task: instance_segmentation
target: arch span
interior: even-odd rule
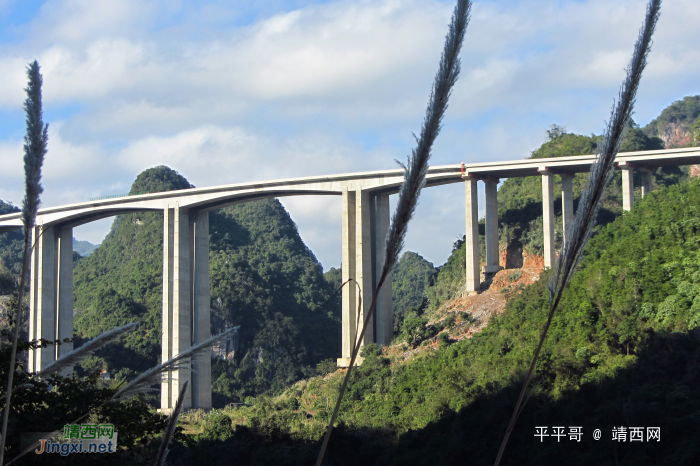
[[[358,317],[364,320],[365,304],[369,305],[383,258],[384,239],[389,227],[389,195],[396,193],[403,181],[403,169],[253,182],[131,196],[40,209],[32,232],[34,247],[31,259],[29,338],[63,339],[72,335],[72,227],[115,215],[145,211],[162,211],[164,215],[163,270],[163,359],[168,359],[209,337],[209,232],[208,211],[226,206],[262,198],[307,195],[342,195],[342,272],[344,281],[351,278],[363,288],[363,304],[357,309],[357,288],[353,285],[344,287],[342,299],[343,341],[339,365],[347,365],[357,333],[355,326]],[[554,255],[553,236],[552,176],[562,176],[564,235],[573,218],[571,175],[588,171],[596,159],[595,155],[546,159],[532,159],[430,167],[425,187],[462,182],[466,190],[466,293],[477,293],[481,290],[480,273],[491,274],[499,270],[498,251],[497,182],[503,177],[542,176],[545,249],[545,265],[552,267]],[[650,191],[648,172],[655,167],[700,164],[700,147],[618,154],[616,162],[623,175],[623,207],[631,210],[634,201],[633,170],[643,171],[642,196]],[[205,357],[192,361],[193,371],[182,367],[164,377],[161,393],[161,409],[171,410],[183,381],[192,380],[192,389],[183,407],[211,408],[211,383],[210,360]],[[392,335],[391,288],[386,284],[377,298],[378,305],[363,342],[389,343]],[[481,270],[478,243],[478,209],[477,184],[480,180],[486,184],[486,264]],[[71,348],[63,344],[59,349],[39,349],[30,354],[29,370],[40,370]],[[21,228],[21,214],[0,215],[0,233]]]

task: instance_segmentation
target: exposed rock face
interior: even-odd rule
[[[670,122],[659,136],[664,142],[668,149],[687,147],[692,147],[691,134],[687,124],[683,124],[680,122]]]
[[[673,121],[675,122],[669,122],[659,136],[664,141],[666,148],[670,149],[675,148],[692,147],[696,145],[698,141],[694,139],[693,131],[691,131],[687,124]],[[696,177],[700,176],[700,165],[691,165],[690,170],[690,177]]]
[[[522,245],[510,243],[507,249],[499,249],[499,264],[506,269],[514,269],[523,267],[523,250]]]
[[[524,252],[519,256],[524,266],[499,271],[492,277],[489,288],[476,295],[459,297],[446,302],[440,309],[434,322],[440,321],[452,314],[456,317],[456,324],[452,329],[448,330],[450,338],[458,341],[480,332],[487,326],[491,317],[504,312],[508,299],[519,293],[527,286],[538,280],[541,273],[544,269],[544,260],[543,256],[530,255]],[[440,345],[436,336],[428,347],[436,350]],[[406,352],[404,359],[425,349],[419,348]],[[471,321],[467,322],[459,315],[464,312],[470,315]],[[503,250],[500,257],[505,260],[507,251]]]
[[[663,110],[660,115],[642,129],[649,137],[657,136],[662,139],[668,149],[688,147],[692,147],[700,145],[700,96],[688,96],[680,100],[674,102]],[[691,176],[696,176],[700,175],[700,166],[691,166]]]
[[[521,245],[515,244],[510,244],[507,249],[499,249],[499,265],[507,269],[544,269],[544,257],[542,256],[528,254]]]
[[[522,268],[525,269],[544,270],[544,256],[535,255],[531,255],[524,251],[523,254],[523,264]]]

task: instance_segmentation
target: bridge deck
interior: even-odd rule
[[[341,195],[343,191],[359,190],[392,194],[397,192],[403,180],[403,169],[387,170],[250,182],[106,199],[40,209],[37,216],[37,223],[46,225],[59,224],[75,226],[119,214],[142,211],[159,211],[176,204],[181,207],[209,210],[254,199],[302,195]],[[535,176],[546,167],[550,172],[577,173],[588,172],[596,159],[595,154],[569,157],[533,159],[438,166],[429,168],[426,186],[431,187],[463,181],[463,175],[478,178],[505,178]],[[652,151],[619,153],[616,159],[619,164],[653,168],[657,167],[700,164],[700,147]],[[0,233],[22,228],[20,213],[0,216]]]

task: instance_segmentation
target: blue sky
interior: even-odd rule
[[[454,2],[429,0],[298,1],[48,0],[0,1],[0,149],[0,198],[19,205],[22,195],[22,151],[25,66],[37,58],[44,74],[44,119],[50,123],[49,151],[44,170],[44,206],[59,205],[127,191],[138,172],[163,163],[177,170],[197,187],[246,181],[391,168],[412,150],[412,132],[418,132]],[[462,75],[453,92],[443,131],[435,145],[432,164],[441,164],[525,158],[544,141],[547,126],[558,123],[579,134],[600,133],[623,76],[644,14],[645,1],[632,0],[546,1],[475,1],[462,55]],[[638,94],[635,121],[645,125],[672,101],[698,93],[700,65],[700,1],[678,0],[664,4],[648,67]],[[407,240],[407,246],[438,265],[447,260],[453,240],[464,234],[463,186],[452,185],[425,190]],[[340,199],[333,197],[283,198],[302,236],[326,268],[340,264]],[[110,219],[77,228],[76,237],[98,243],[109,229]]]

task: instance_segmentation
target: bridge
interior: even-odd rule
[[[242,183],[114,198],[40,209],[32,233],[34,248],[31,258],[29,339],[65,339],[73,336],[72,228],[110,216],[146,211],[164,212],[163,270],[162,361],[167,360],[210,337],[209,229],[208,211],[264,198],[305,195],[342,195],[342,281],[352,279],[361,286],[363,300],[358,310],[356,286],[352,282],[342,290],[342,354],[338,361],[339,366],[349,365],[353,341],[357,336],[356,321],[362,322],[372,300],[374,289],[383,265],[384,242],[390,223],[389,195],[397,193],[404,178],[402,169]],[[542,178],[545,267],[552,267],[555,258],[554,239],[553,177],[561,176],[564,241],[574,217],[572,179],[576,173],[589,172],[596,155],[450,165],[430,167],[425,187],[456,183],[465,183],[466,229],[466,259],[465,294],[475,294],[481,291],[481,273],[490,274],[499,271],[497,184],[503,178],[538,176]],[[700,164],[700,147],[680,149],[619,153],[615,162],[622,174],[623,210],[631,210],[634,200],[633,172],[638,169],[642,175],[641,193],[644,197],[651,189],[651,172],[657,167]],[[182,407],[211,409],[211,362],[208,355],[192,360],[192,370],[180,367],[164,376],[161,388],[161,408],[167,412],[175,405],[182,383],[192,381]],[[370,322],[362,343],[389,344],[392,338],[391,280],[379,292],[374,318]],[[28,371],[38,371],[72,349],[72,344],[30,350]],[[485,229],[486,249],[485,266],[480,270],[477,184],[481,180],[485,185]],[[0,233],[22,228],[20,213],[0,216]]]

